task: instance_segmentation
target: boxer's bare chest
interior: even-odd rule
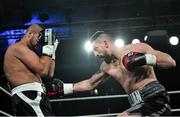
[[[112,76],[112,78],[119,82],[126,91],[126,92],[130,92],[136,88],[135,85],[144,81],[150,76],[145,72],[149,71],[153,71],[151,69],[142,67],[143,68],[137,69],[133,72],[128,71],[125,67],[122,62],[123,57],[130,52],[132,52],[133,51],[130,47],[130,49],[125,50],[122,52],[120,54],[119,58],[111,61],[111,63],[107,64],[104,62],[102,66],[104,72],[111,76]],[[137,51],[138,51],[138,49],[134,49],[134,51]]]
[[[127,80],[132,77],[133,77],[133,74],[126,70],[126,69],[122,63],[121,60],[115,59],[116,60],[111,60],[113,61],[109,64],[104,63],[103,67],[103,71],[107,73],[109,75],[113,77],[111,78],[113,78],[122,84]]]

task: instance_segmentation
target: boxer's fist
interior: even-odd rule
[[[45,55],[52,57],[52,59],[55,59],[55,54],[58,44],[58,40],[55,40],[55,34],[53,30],[54,29],[44,29],[46,30],[42,30],[39,34],[39,42],[37,42],[41,45],[42,49],[42,54]]]
[[[56,39],[53,45],[44,45],[42,48],[42,53],[45,55],[52,57],[53,60],[55,60],[56,54],[56,50],[58,46],[59,43],[57,39]]]
[[[129,52],[128,54],[123,57],[122,62],[127,70],[131,71],[135,69],[136,67],[144,65],[156,65],[156,56],[149,54],[145,54],[137,52]]]
[[[73,84],[69,83],[68,85],[68,83],[64,83],[60,80],[55,78],[54,80],[53,78],[52,85],[51,83],[52,89],[54,91],[50,92],[48,92],[46,93],[50,96],[54,96],[57,95],[61,96],[69,94],[72,94],[73,92]]]
[[[54,46],[52,45],[44,45],[42,48],[42,54],[45,55],[52,57],[54,51],[53,50]]]

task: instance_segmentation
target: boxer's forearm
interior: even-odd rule
[[[65,95],[68,94],[80,92],[84,92],[93,90],[94,89],[99,85],[103,83],[107,78],[106,79],[107,75],[103,72],[98,72],[93,75],[92,76],[92,77],[87,80],[85,80],[75,83],[64,83],[61,81],[57,81],[59,82],[58,85],[59,83],[58,87],[61,87],[63,90]],[[62,86],[59,85],[61,84]],[[61,93],[61,90],[60,91]]]
[[[147,51],[147,54],[151,54],[156,56],[156,66],[162,68],[171,68],[176,66],[176,63],[174,59],[169,55],[165,53],[155,50],[150,50],[152,51]]]
[[[88,80],[84,80],[73,84],[73,93],[82,92],[89,91],[93,89],[93,88]]]
[[[100,72],[98,73],[94,73],[96,74],[92,75],[92,77],[87,80],[79,81],[81,82],[74,83],[73,88],[73,92],[79,92],[90,91],[94,89],[105,81],[107,76],[104,72]]]
[[[55,67],[55,61],[53,59],[49,70],[49,76],[51,79],[54,75]]]
[[[49,71],[52,63],[52,59],[50,57],[46,56],[42,56],[39,61],[40,61],[40,63],[42,67],[42,68],[39,72],[38,70],[38,74],[42,77],[45,77],[49,75]]]
[[[73,84],[73,93],[82,92],[90,91],[94,89],[94,86],[88,81],[90,80],[84,80]]]

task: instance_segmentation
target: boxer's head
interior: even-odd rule
[[[41,33],[40,32],[45,29],[44,27],[38,24],[34,24],[30,26],[27,30],[25,36],[24,36],[27,41],[28,39],[28,44],[31,48],[35,48],[37,45],[41,36]]]
[[[103,31],[98,31],[96,32],[92,35],[90,39],[91,39],[91,42],[93,46],[93,51],[95,55],[95,56],[103,58],[101,57],[110,56],[111,56],[112,52],[111,53],[112,47],[112,39],[108,34]]]

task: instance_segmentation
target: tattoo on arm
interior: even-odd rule
[[[107,81],[110,77],[109,75],[103,72],[100,71],[102,70],[98,70],[92,77],[90,80],[91,81],[91,85],[95,88]]]

